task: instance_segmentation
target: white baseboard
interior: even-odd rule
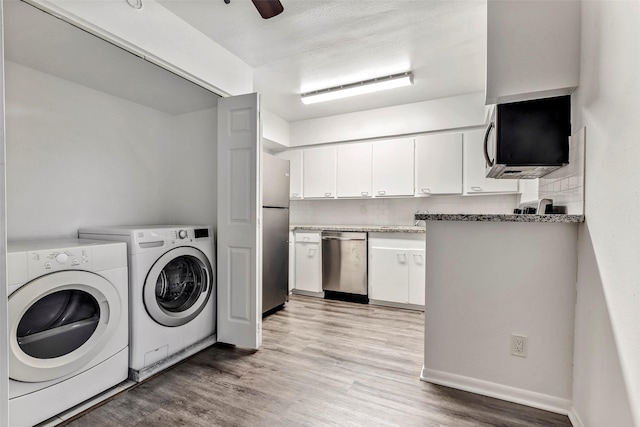
[[[446,372],[427,369],[423,366],[420,378],[423,381],[445,386],[507,401],[532,407],[564,415],[569,415],[569,409],[572,405],[570,400],[504,385],[469,377],[453,374]]]
[[[573,427],[584,427],[584,425],[581,420],[577,412],[576,411],[575,407],[572,406],[569,411],[568,416]]]

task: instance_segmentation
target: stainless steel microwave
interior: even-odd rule
[[[501,104],[497,104],[485,133],[484,146],[484,155],[486,163],[486,176],[490,178],[513,179],[531,179],[543,176],[569,163],[569,137],[571,132],[570,113],[570,95],[565,96]]]

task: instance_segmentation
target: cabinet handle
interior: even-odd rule
[[[403,264],[406,263],[406,254],[404,253],[398,253],[397,256],[399,262]]]
[[[314,248],[310,249],[309,248],[308,255],[309,257],[313,257],[315,255],[316,251],[316,249]]]
[[[478,186],[473,186],[472,185],[471,190],[476,191],[482,191],[482,188]]]
[[[331,193],[324,193],[325,198],[326,197],[329,197],[333,194]]]
[[[299,193],[292,193],[292,197],[298,197]]]
[[[364,196],[368,196],[369,193],[367,192],[361,192],[361,195]]]
[[[431,193],[431,189],[429,188],[423,188],[421,189],[422,193],[427,193],[425,194]]]
[[[309,241],[310,241],[310,237],[303,237],[303,241],[306,241],[304,242]]]
[[[419,264],[422,265],[422,255],[420,254],[413,254],[414,259],[418,265]]]
[[[379,190],[378,193],[378,195],[385,195],[386,193],[387,192],[383,190]]]

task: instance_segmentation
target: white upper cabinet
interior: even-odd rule
[[[316,148],[305,149],[303,159],[303,197],[308,198],[334,198],[336,194],[336,147],[320,147]]]
[[[494,179],[485,177],[485,161],[483,152],[484,148],[484,129],[469,131],[463,133],[463,153],[464,175],[464,194],[471,194],[494,193],[514,193],[518,192],[518,179]]]
[[[416,173],[415,194],[419,196],[434,194],[462,194],[462,133],[450,133],[446,134],[424,135],[417,137],[415,143],[415,165]]]
[[[576,0],[556,1],[523,0],[516,1],[489,0],[487,6],[487,42],[486,105],[570,94],[579,84],[581,2]]]
[[[372,143],[358,143],[338,146],[337,151],[337,197],[371,197],[372,193]]]
[[[414,192],[414,138],[404,138],[381,141],[377,141],[373,143],[373,192],[375,197],[396,196],[413,196]]]
[[[288,150],[276,154],[276,156],[290,161],[290,199],[298,199],[302,198],[302,192],[303,150]]]

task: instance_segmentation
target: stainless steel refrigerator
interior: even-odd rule
[[[263,314],[272,312],[283,307],[288,298],[289,246],[288,242],[289,234],[289,195],[290,181],[289,176],[290,168],[289,161],[265,153],[263,154],[262,171],[263,188],[262,225],[263,283],[262,304]]]

